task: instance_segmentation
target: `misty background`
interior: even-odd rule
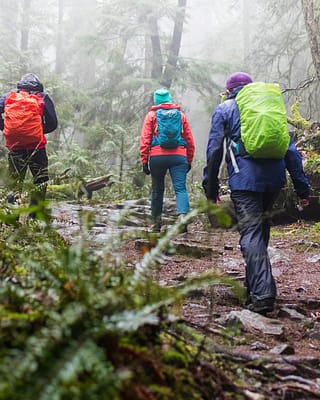
[[[59,121],[57,132],[47,135],[50,173],[58,173],[69,167],[76,176],[93,176],[114,173],[124,190],[141,188],[144,184],[139,157],[139,140],[143,119],[151,104],[151,95],[154,90],[164,86],[170,89],[174,102],[180,103],[190,122],[196,145],[196,156],[190,176],[193,182],[199,182],[205,161],[205,151],[212,112],[220,100],[228,74],[241,70],[250,73],[256,81],[278,82],[281,86],[289,115],[292,104],[298,99],[301,114],[310,121],[319,121],[319,77],[320,71],[315,44],[319,38],[319,13],[316,1],[306,0],[169,0],[165,1],[129,0],[0,0],[1,51],[0,76],[1,93],[5,93],[14,88],[21,75],[27,72],[36,73],[55,103]],[[312,40],[312,24],[316,26],[315,36]]]

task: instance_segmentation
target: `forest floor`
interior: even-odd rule
[[[269,253],[277,288],[277,297],[274,311],[265,317],[247,310],[244,304],[233,292],[229,284],[218,284],[192,291],[181,305],[178,312],[182,321],[216,344],[213,351],[220,353],[224,361],[231,359],[243,364],[252,363],[249,368],[254,376],[266,376],[269,370],[278,377],[276,382],[264,378],[264,397],[248,395],[247,399],[295,399],[304,400],[320,398],[320,231],[319,224],[301,220],[294,223],[272,226],[269,247]],[[190,278],[209,272],[218,271],[225,276],[233,278],[243,286],[245,279],[245,267],[239,244],[239,235],[235,228],[225,229],[211,227],[205,214],[194,220],[188,227],[188,232],[179,234],[172,238],[172,244],[176,251],[164,254],[153,277],[163,286],[176,286]],[[147,239],[128,238],[116,251],[121,257],[126,265],[133,266],[142,259]],[[60,216],[67,215],[68,220],[76,221],[75,212],[71,215],[69,210],[65,211],[60,207],[59,212],[64,233],[66,233],[65,219]],[[105,232],[103,220],[109,225],[110,217],[104,216],[98,228]],[[263,364],[263,372],[258,365],[258,361]],[[101,236],[100,242],[105,242],[105,237]],[[105,215],[102,209],[99,214]]]
[[[256,394],[248,394],[248,399],[295,399],[304,400],[320,398],[320,245],[319,236],[314,234],[314,223],[298,222],[291,224],[273,227],[270,241],[269,252],[273,268],[273,273],[277,287],[277,297],[274,311],[264,317],[246,310],[245,306],[227,285],[215,285],[210,288],[192,292],[183,303],[180,310],[182,320],[215,343],[215,348],[224,362],[235,361],[252,371],[252,377],[262,375],[260,392],[255,383],[247,386]],[[243,285],[245,274],[245,266],[239,246],[239,235],[236,230],[216,229],[202,230],[201,226],[194,224],[189,226],[188,233],[180,234],[175,243],[191,243],[195,246],[212,247],[212,253],[194,256],[179,254],[167,255],[159,266],[156,277],[161,285],[177,285],[189,277],[197,276],[205,272],[217,270],[237,280]],[[139,261],[142,256],[136,241],[129,241],[126,245],[123,254],[132,261]],[[225,322],[233,312],[238,312],[242,323],[232,326]],[[276,376],[276,381],[266,378],[269,370]],[[248,366],[257,359],[264,367]],[[269,323],[280,330],[277,334],[268,328]],[[263,393],[260,398],[256,393]]]

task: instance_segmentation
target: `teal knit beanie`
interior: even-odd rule
[[[166,89],[162,88],[163,89],[159,89],[154,92],[154,104],[157,105],[164,103],[170,103],[172,100],[170,92]]]

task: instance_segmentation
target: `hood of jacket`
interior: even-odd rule
[[[227,98],[228,99],[234,99],[240,91],[244,86],[239,86],[233,90],[232,91]]]
[[[17,89],[21,90],[25,90],[31,92],[43,92],[44,90],[43,85],[40,81],[34,80],[21,80],[17,82]]]

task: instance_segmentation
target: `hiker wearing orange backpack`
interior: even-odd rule
[[[276,286],[272,271],[268,250],[270,234],[270,215],[273,205],[286,181],[286,169],[289,173],[296,193],[299,206],[303,208],[309,205],[310,186],[302,166],[302,158],[288,132],[286,113],[279,85],[253,81],[251,76],[244,72],[237,72],[228,77],[226,84],[227,99],[216,107],[212,116],[207,148],[207,163],[204,169],[203,186],[207,199],[219,204],[219,170],[223,158],[225,143],[227,150],[226,158],[231,196],[237,216],[241,250],[246,264],[246,285],[248,297],[247,306],[251,311],[263,314],[273,311],[276,297]]]
[[[17,84],[17,89],[3,95],[0,100],[0,115],[1,113],[0,126],[5,140],[5,144],[9,151],[8,155],[9,173],[11,180],[10,184],[13,191],[8,197],[8,202],[12,204],[16,202],[18,196],[21,192],[23,182],[25,178],[28,166],[32,174],[35,187],[30,200],[30,206],[36,205],[45,199],[47,183],[49,179],[48,172],[48,159],[46,149],[46,139],[45,134],[54,131],[57,127],[57,118],[54,105],[50,97],[44,91],[43,85],[35,74],[31,73],[26,73]],[[28,218],[34,218],[35,214],[31,213]]]

